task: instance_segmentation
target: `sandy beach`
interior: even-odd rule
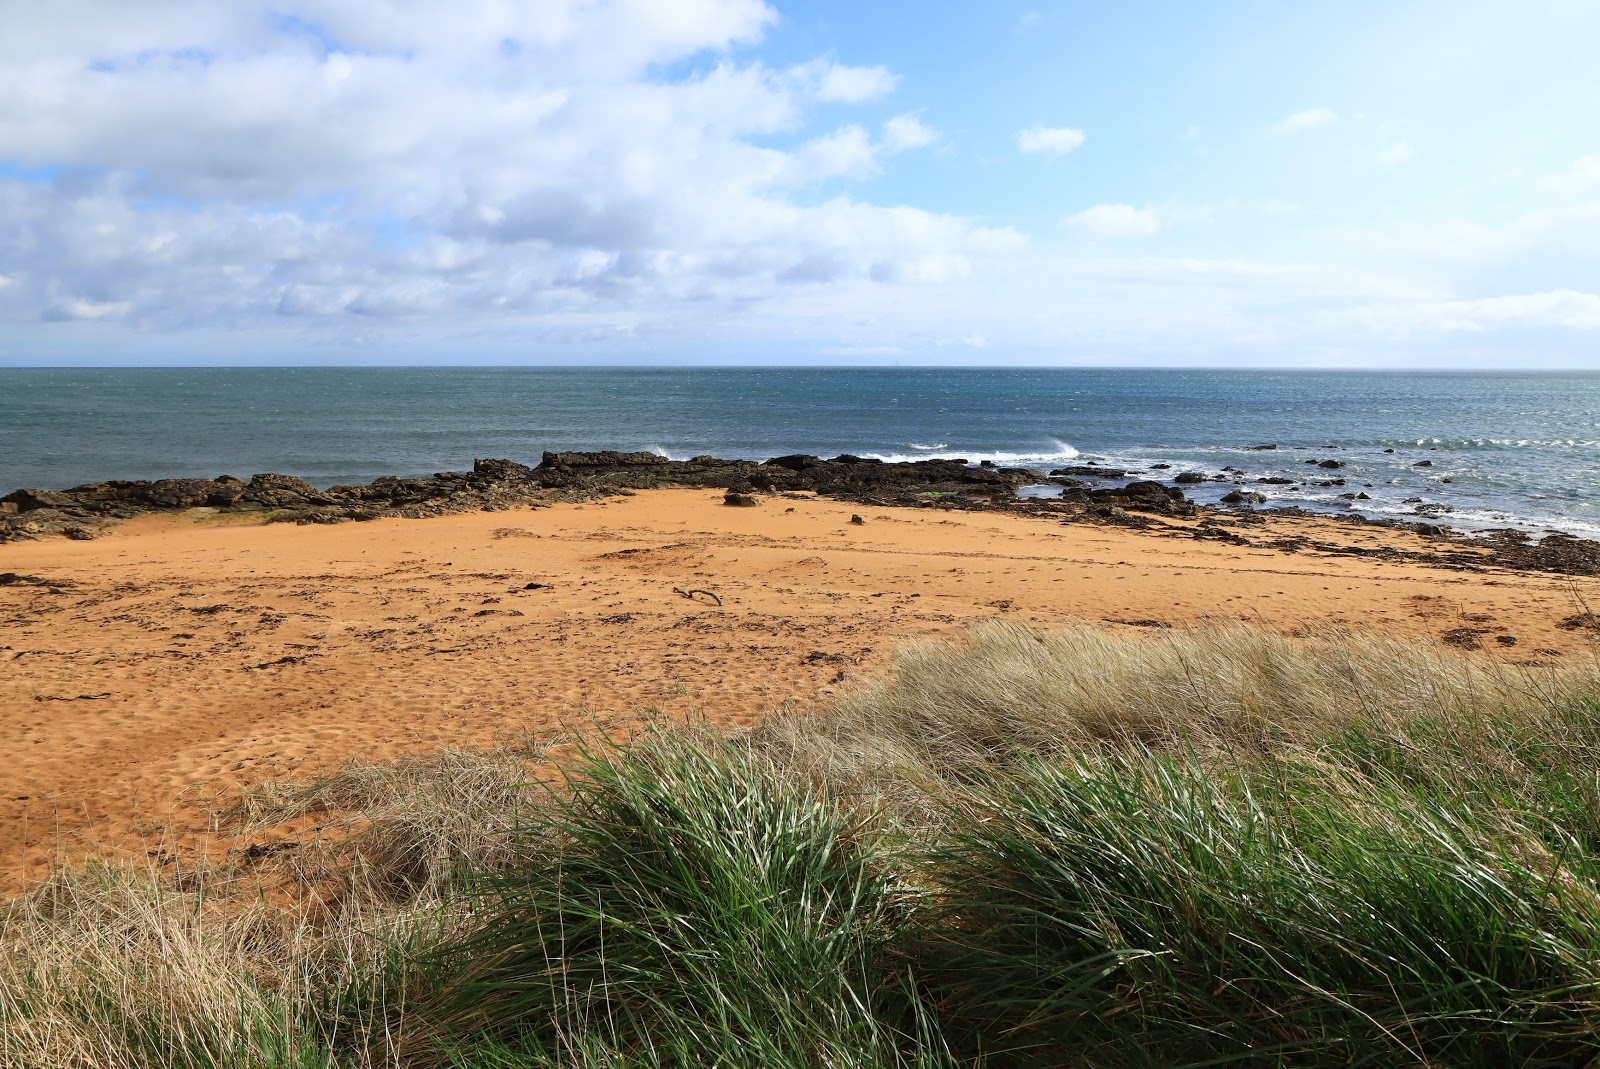
[[[1600,599],[1600,580],[1496,570],[1467,572],[1317,550],[1293,552],[1188,538],[1181,520],[1156,533],[992,512],[873,508],[806,495],[772,496],[756,508],[724,507],[720,490],[652,490],[601,502],[323,526],[245,524],[197,512],[141,517],[94,541],[44,540],[0,547],[0,570],[29,578],[0,586],[0,753],[0,887],[11,890],[43,874],[58,854],[145,854],[163,833],[203,836],[216,806],[236,785],[307,775],[345,760],[555,733],[568,724],[620,726],[655,713],[741,726],[785,702],[813,703],[871,674],[898,640],[949,632],[996,615],[1044,626],[1079,619],[1144,630],[1225,614],[1283,631],[1330,626],[1377,628],[1514,662],[1573,664],[1595,656],[1589,633],[1560,623]],[[1355,549],[1421,544],[1415,533],[1304,519],[1277,519],[1273,530]]]

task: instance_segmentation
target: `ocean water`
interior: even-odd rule
[[[1275,505],[1413,519],[1433,513],[1439,522],[1470,529],[1512,526],[1600,537],[1600,373],[1404,373],[1158,370],[535,368],[284,369],[6,369],[0,371],[0,494],[20,486],[62,488],[95,480],[287,473],[321,486],[468,468],[475,457],[505,457],[536,464],[543,449],[651,449],[679,459],[699,454],[758,459],[797,452],[908,459],[947,455],[1041,468],[1095,463],[1162,476],[1236,468]],[[1210,482],[1187,488],[1196,500],[1212,501],[1233,486]],[[1257,484],[1260,477],[1295,478],[1299,488]],[[1328,457],[1346,464],[1335,472],[1304,463]],[[1371,500],[1350,502],[1339,495],[1357,491]]]

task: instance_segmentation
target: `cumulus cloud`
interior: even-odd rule
[[[1160,232],[1160,215],[1152,208],[1137,208],[1124,204],[1101,204],[1069,216],[1062,221],[1064,225],[1085,236],[1102,239],[1153,237]]]
[[[64,0],[11,18],[0,48],[0,157],[14,165],[0,182],[0,315],[15,321],[123,320],[143,330],[255,324],[523,317],[572,326],[681,320],[690,308],[750,308],[797,285],[917,285],[964,277],[976,257],[1017,246],[1015,232],[909,207],[885,208],[840,197],[810,204],[795,189],[875,175],[884,156],[934,144],[938,134],[913,113],[892,116],[876,136],[858,122],[816,129],[818,105],[854,105],[893,92],[897,77],[885,68],[818,59],[782,68],[739,58],[738,47],[757,41],[776,16],[761,0],[538,0],[524,4],[464,0],[447,8],[366,0],[116,0]]]
[[[1269,132],[1278,135],[1296,134],[1334,123],[1339,119],[1338,113],[1326,107],[1318,107],[1293,113],[1270,127]]]
[[[882,140],[885,148],[891,152],[907,151],[928,146],[938,141],[938,132],[923,123],[916,115],[904,114],[888,119],[884,124]]]
[[[833,103],[861,103],[886,95],[894,90],[898,82],[897,76],[882,66],[865,67],[840,65],[826,60],[816,60],[795,67],[790,73],[790,77],[805,88],[808,93],[818,100]]]
[[[1034,126],[1018,131],[1016,136],[1019,150],[1025,153],[1036,154],[1062,154],[1070,152],[1081,146],[1086,141],[1086,136],[1082,130],[1068,127],[1056,127]]]

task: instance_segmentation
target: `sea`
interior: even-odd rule
[[[1508,528],[1600,538],[1600,371],[1547,373],[931,368],[447,368],[0,369],[0,494],[21,486],[58,489],[100,480],[285,473],[325,486],[470,468],[475,457],[504,457],[536,465],[543,450],[651,450],[679,460],[701,454],[758,460],[785,454],[855,455],[893,460],[951,457],[1033,468],[1102,467],[1130,474],[1092,480],[1101,485],[1194,472],[1227,478],[1184,487],[1193,499],[1209,504],[1240,483],[1269,495],[1267,506],[1435,522],[1466,530]],[[1023,492],[1046,497],[1059,489],[1042,483]]]

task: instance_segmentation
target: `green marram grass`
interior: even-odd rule
[[[68,869],[0,910],[0,1067],[489,1067],[774,1066],[812,1067],[1205,1066],[1580,1066],[1600,1063],[1600,678],[1593,666],[1540,673],[1366,635],[1283,636],[1230,623],[1149,636],[997,625],[903,650],[891,671],[825,709],[779,712],[752,731],[726,736],[700,729],[352,765],[316,783],[269,785],[240,803],[240,832],[316,813],[327,839],[263,863],[263,872],[303,888],[295,903],[263,896],[259,874],[217,867]]]

